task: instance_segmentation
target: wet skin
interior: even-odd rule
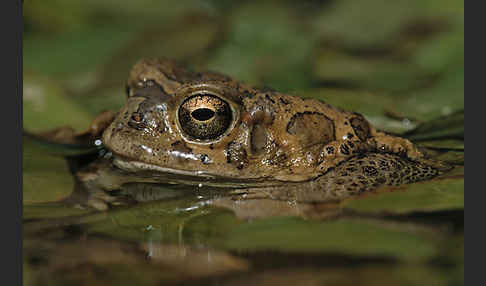
[[[95,120],[91,130],[100,135],[103,144],[109,152],[105,157],[96,160],[75,173],[77,188],[75,195],[84,194],[87,205],[103,210],[118,199],[114,194],[136,183],[185,185],[233,189],[235,193],[284,200],[291,199],[300,202],[322,202],[341,199],[386,185],[397,185],[429,179],[440,174],[440,168],[425,159],[419,150],[408,140],[379,132],[360,114],[339,109],[315,99],[306,99],[277,92],[253,88],[219,73],[188,71],[172,61],[163,59],[145,59],[138,62],[131,71],[127,83],[127,102],[117,114],[105,113]]]

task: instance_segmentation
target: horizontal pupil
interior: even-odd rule
[[[199,121],[205,121],[211,119],[215,114],[216,113],[212,110],[207,108],[201,108],[194,110],[191,114],[191,116],[195,119]]]

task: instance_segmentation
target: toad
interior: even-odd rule
[[[167,59],[144,59],[136,63],[129,75],[126,88],[126,103],[118,113],[104,113],[94,121],[89,137],[102,143],[107,152],[103,156],[81,166],[75,172],[77,190],[73,196],[85,195],[86,205],[103,210],[121,199],[120,193],[133,188],[135,183],[142,183],[154,190],[159,185],[194,186],[191,188],[229,189],[234,194],[249,194],[279,200],[294,200],[300,202],[322,202],[342,199],[387,185],[397,185],[429,179],[441,173],[441,168],[432,163],[408,140],[378,131],[359,113],[342,110],[317,99],[306,99],[271,90],[254,88],[222,74],[211,72],[195,72],[184,68],[175,62]],[[159,188],[158,197],[170,197],[171,193]]]

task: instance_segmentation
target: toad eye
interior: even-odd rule
[[[194,95],[186,99],[179,108],[178,117],[179,122],[182,129],[186,134],[195,139],[202,140],[209,140],[217,138],[227,131],[233,118],[230,106],[227,102],[214,95],[202,93]]]

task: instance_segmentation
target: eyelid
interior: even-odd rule
[[[151,80],[139,83],[136,87],[129,87],[129,90],[128,97],[142,97],[161,96],[165,97],[169,96],[164,91],[161,86],[160,86],[155,82]]]
[[[136,91],[142,90],[146,88],[154,87],[158,87],[162,93],[163,91],[163,90],[154,80],[148,79],[150,80],[145,79],[137,82],[135,86],[130,86],[127,82],[125,88],[125,92],[127,97],[132,97]]]

